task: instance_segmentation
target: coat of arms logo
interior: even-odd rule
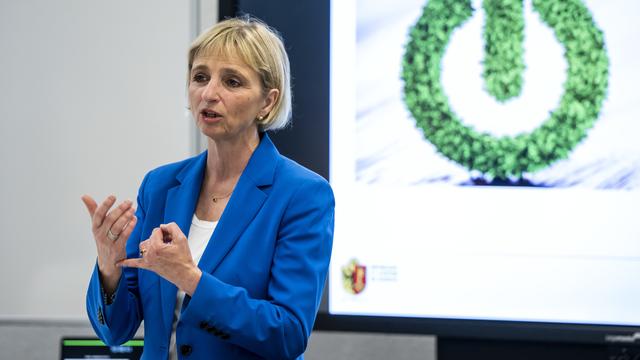
[[[358,294],[362,292],[365,288],[366,284],[366,266],[359,264],[356,259],[352,259],[348,264],[342,267],[342,271],[343,283],[345,289],[349,292],[353,294]]]

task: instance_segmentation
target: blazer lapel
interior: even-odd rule
[[[274,145],[266,134],[262,134],[261,142],[254,152],[242,174],[213,234],[198,265],[203,272],[213,273],[217,267],[237,241],[262,206],[267,197],[263,189],[272,184],[279,155]]]
[[[165,204],[164,219],[164,223],[175,222],[187,237],[201,187],[207,157],[207,153],[203,152],[202,154],[195,158],[195,161],[184,168],[176,177],[180,184],[168,190]],[[160,278],[160,285],[163,316],[165,327],[170,331],[172,327],[176,301],[177,287],[172,283],[161,277]]]

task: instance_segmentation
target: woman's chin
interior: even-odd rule
[[[201,134],[208,138],[212,140],[220,140],[226,137],[226,134],[221,131],[202,130],[201,128]]]
[[[200,131],[204,136],[211,137],[217,137],[224,134],[225,130],[221,123],[211,123],[199,121],[196,124]]]

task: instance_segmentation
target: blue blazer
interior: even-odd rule
[[[334,222],[334,197],[330,186],[323,178],[279,154],[267,135],[262,133],[262,138],[241,176],[198,265],[204,273],[192,297],[185,297],[176,331],[179,358],[198,359],[301,359],[311,332],[320,301],[331,254]],[[167,359],[177,291],[176,286],[151,271],[125,268],[112,304],[106,306],[96,265],[89,284],[86,301],[89,319],[98,336],[108,345],[122,344],[133,337],[144,319],[144,359]],[[138,244],[150,236],[152,230],[162,223],[176,222],[184,233],[188,233],[201,187],[207,156],[206,151],[195,157],[155,169],[146,175],[139,190],[137,212],[138,222],[127,243],[127,258],[138,257]]]

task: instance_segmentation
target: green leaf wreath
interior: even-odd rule
[[[439,153],[470,170],[475,170],[490,178],[522,178],[524,173],[531,173],[547,167],[556,161],[567,158],[574,147],[584,139],[596,120],[607,92],[609,64],[602,31],[597,28],[589,11],[580,0],[533,0],[533,7],[540,15],[543,22],[552,28],[557,39],[564,47],[568,68],[563,95],[558,106],[540,126],[531,132],[510,136],[495,137],[488,133],[481,133],[464,124],[452,110],[440,82],[442,58],[453,32],[472,16],[473,10],[470,0],[429,0],[416,24],[410,29],[409,40],[403,60],[404,100],[417,125]],[[523,55],[522,44],[524,27],[522,0],[485,0],[483,7],[487,13],[485,28],[485,69],[483,75],[488,91],[501,102],[519,94],[522,86]]]

